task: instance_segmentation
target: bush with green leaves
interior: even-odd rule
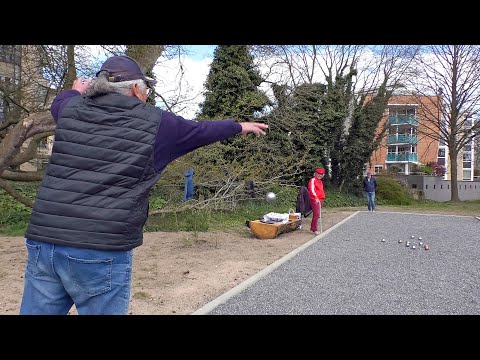
[[[329,188],[330,189],[325,189],[326,197],[322,204],[323,207],[331,208],[340,207],[350,207],[363,206],[365,203],[365,199],[359,196],[342,192]]]
[[[406,186],[399,181],[391,177],[385,176],[376,177],[377,182],[376,199],[376,204],[397,205],[409,205],[413,203],[413,199],[408,190]]]

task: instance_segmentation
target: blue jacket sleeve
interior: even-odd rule
[[[155,142],[154,155],[154,165],[157,172],[162,172],[165,167],[172,161],[200,147],[219,141],[227,139],[241,132],[242,128],[241,125],[232,119],[205,121],[187,120],[170,112],[164,111]]]
[[[50,110],[52,115],[55,122],[57,122],[59,117],[65,106],[73,96],[78,96],[82,94],[76,90],[65,90],[58,94],[54,99],[51,106]]]

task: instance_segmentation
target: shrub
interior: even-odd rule
[[[377,179],[377,183],[376,200],[379,200],[376,202],[380,204],[393,205],[409,205],[413,203],[413,199],[409,193],[407,187],[399,181],[393,178],[385,176],[375,178]]]

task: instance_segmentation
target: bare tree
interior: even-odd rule
[[[323,91],[331,96],[319,97],[318,108],[314,111],[321,118],[322,109],[328,113],[319,123],[313,113],[309,122],[305,122],[305,116],[301,118],[289,115],[275,118],[270,130],[281,129],[292,134],[292,140],[299,144],[299,131],[291,132],[294,127],[292,119],[298,119],[303,122],[299,127],[300,132],[310,131],[314,136],[309,138],[304,136],[302,148],[307,149],[312,147],[312,141],[321,140],[314,147],[328,144],[322,157],[327,164],[330,158],[335,157],[333,167],[337,177],[336,182],[340,187],[345,181],[351,182],[358,174],[374,149],[380,146],[385,130],[379,132],[377,137],[375,130],[381,118],[382,109],[375,110],[375,116],[365,105],[380,95],[383,101],[375,101],[375,107],[385,106],[392,91],[400,86],[404,77],[419,49],[419,46],[412,46],[316,45],[305,45],[297,46],[277,45],[273,46],[255,46],[255,53],[259,62],[263,64],[262,68],[267,70],[263,74],[272,85],[278,107],[288,103],[287,98],[301,87],[317,93]],[[348,164],[350,169],[347,174],[344,161],[345,145],[354,147],[351,151],[359,156],[355,161],[360,163],[353,167]],[[324,134],[315,134],[315,129],[308,128],[309,123],[317,123],[316,128],[329,132],[328,140],[320,137]],[[362,136],[349,133],[353,130],[363,132]],[[320,84],[325,85],[305,87],[305,84]],[[319,96],[312,93],[310,99]],[[279,89],[284,93],[278,97]],[[292,108],[293,114],[299,110]],[[318,152],[314,156],[318,160]]]
[[[12,180],[36,181],[41,179],[42,173],[38,172],[28,174],[17,171],[15,167],[39,156],[37,150],[41,140],[53,134],[55,125],[49,110],[50,102],[54,93],[64,88],[70,87],[77,76],[76,49],[73,45],[66,46],[23,46],[22,55],[26,57],[22,60],[22,77],[20,85],[13,89],[0,82],[0,92],[3,98],[7,99],[16,105],[18,111],[11,111],[5,122],[0,124],[0,186],[16,199],[28,206],[32,206],[31,201],[18,194],[8,182]],[[151,71],[164,49],[164,45],[130,45],[126,47],[126,52],[136,59],[145,71]],[[38,106],[38,94],[45,96],[42,106]],[[43,74],[46,74],[50,81],[50,86],[44,82]],[[37,90],[44,88],[46,95]],[[32,86],[36,81],[41,86]],[[21,146],[29,140],[28,146]],[[52,86],[57,88],[52,92]]]
[[[472,117],[477,117],[480,109],[480,46],[474,45],[441,45],[437,46],[425,46],[421,55],[416,59],[415,68],[407,84],[414,96],[429,96],[430,101],[425,102],[422,109],[426,119],[423,130],[419,129],[423,135],[447,145],[449,154],[451,183],[451,201],[459,201],[457,182],[458,178],[457,172],[459,156],[465,145],[469,145],[480,129],[480,122],[472,122]]]

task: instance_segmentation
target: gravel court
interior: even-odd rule
[[[405,315],[436,314],[480,314],[480,222],[474,216],[463,216],[385,212],[372,212],[360,211],[330,229],[255,276],[198,310],[194,314],[266,315],[271,314],[367,314]],[[425,250],[419,246],[419,235],[430,249]],[[411,242],[410,248],[405,246],[406,240]],[[412,249],[411,245],[416,245],[417,249]]]

